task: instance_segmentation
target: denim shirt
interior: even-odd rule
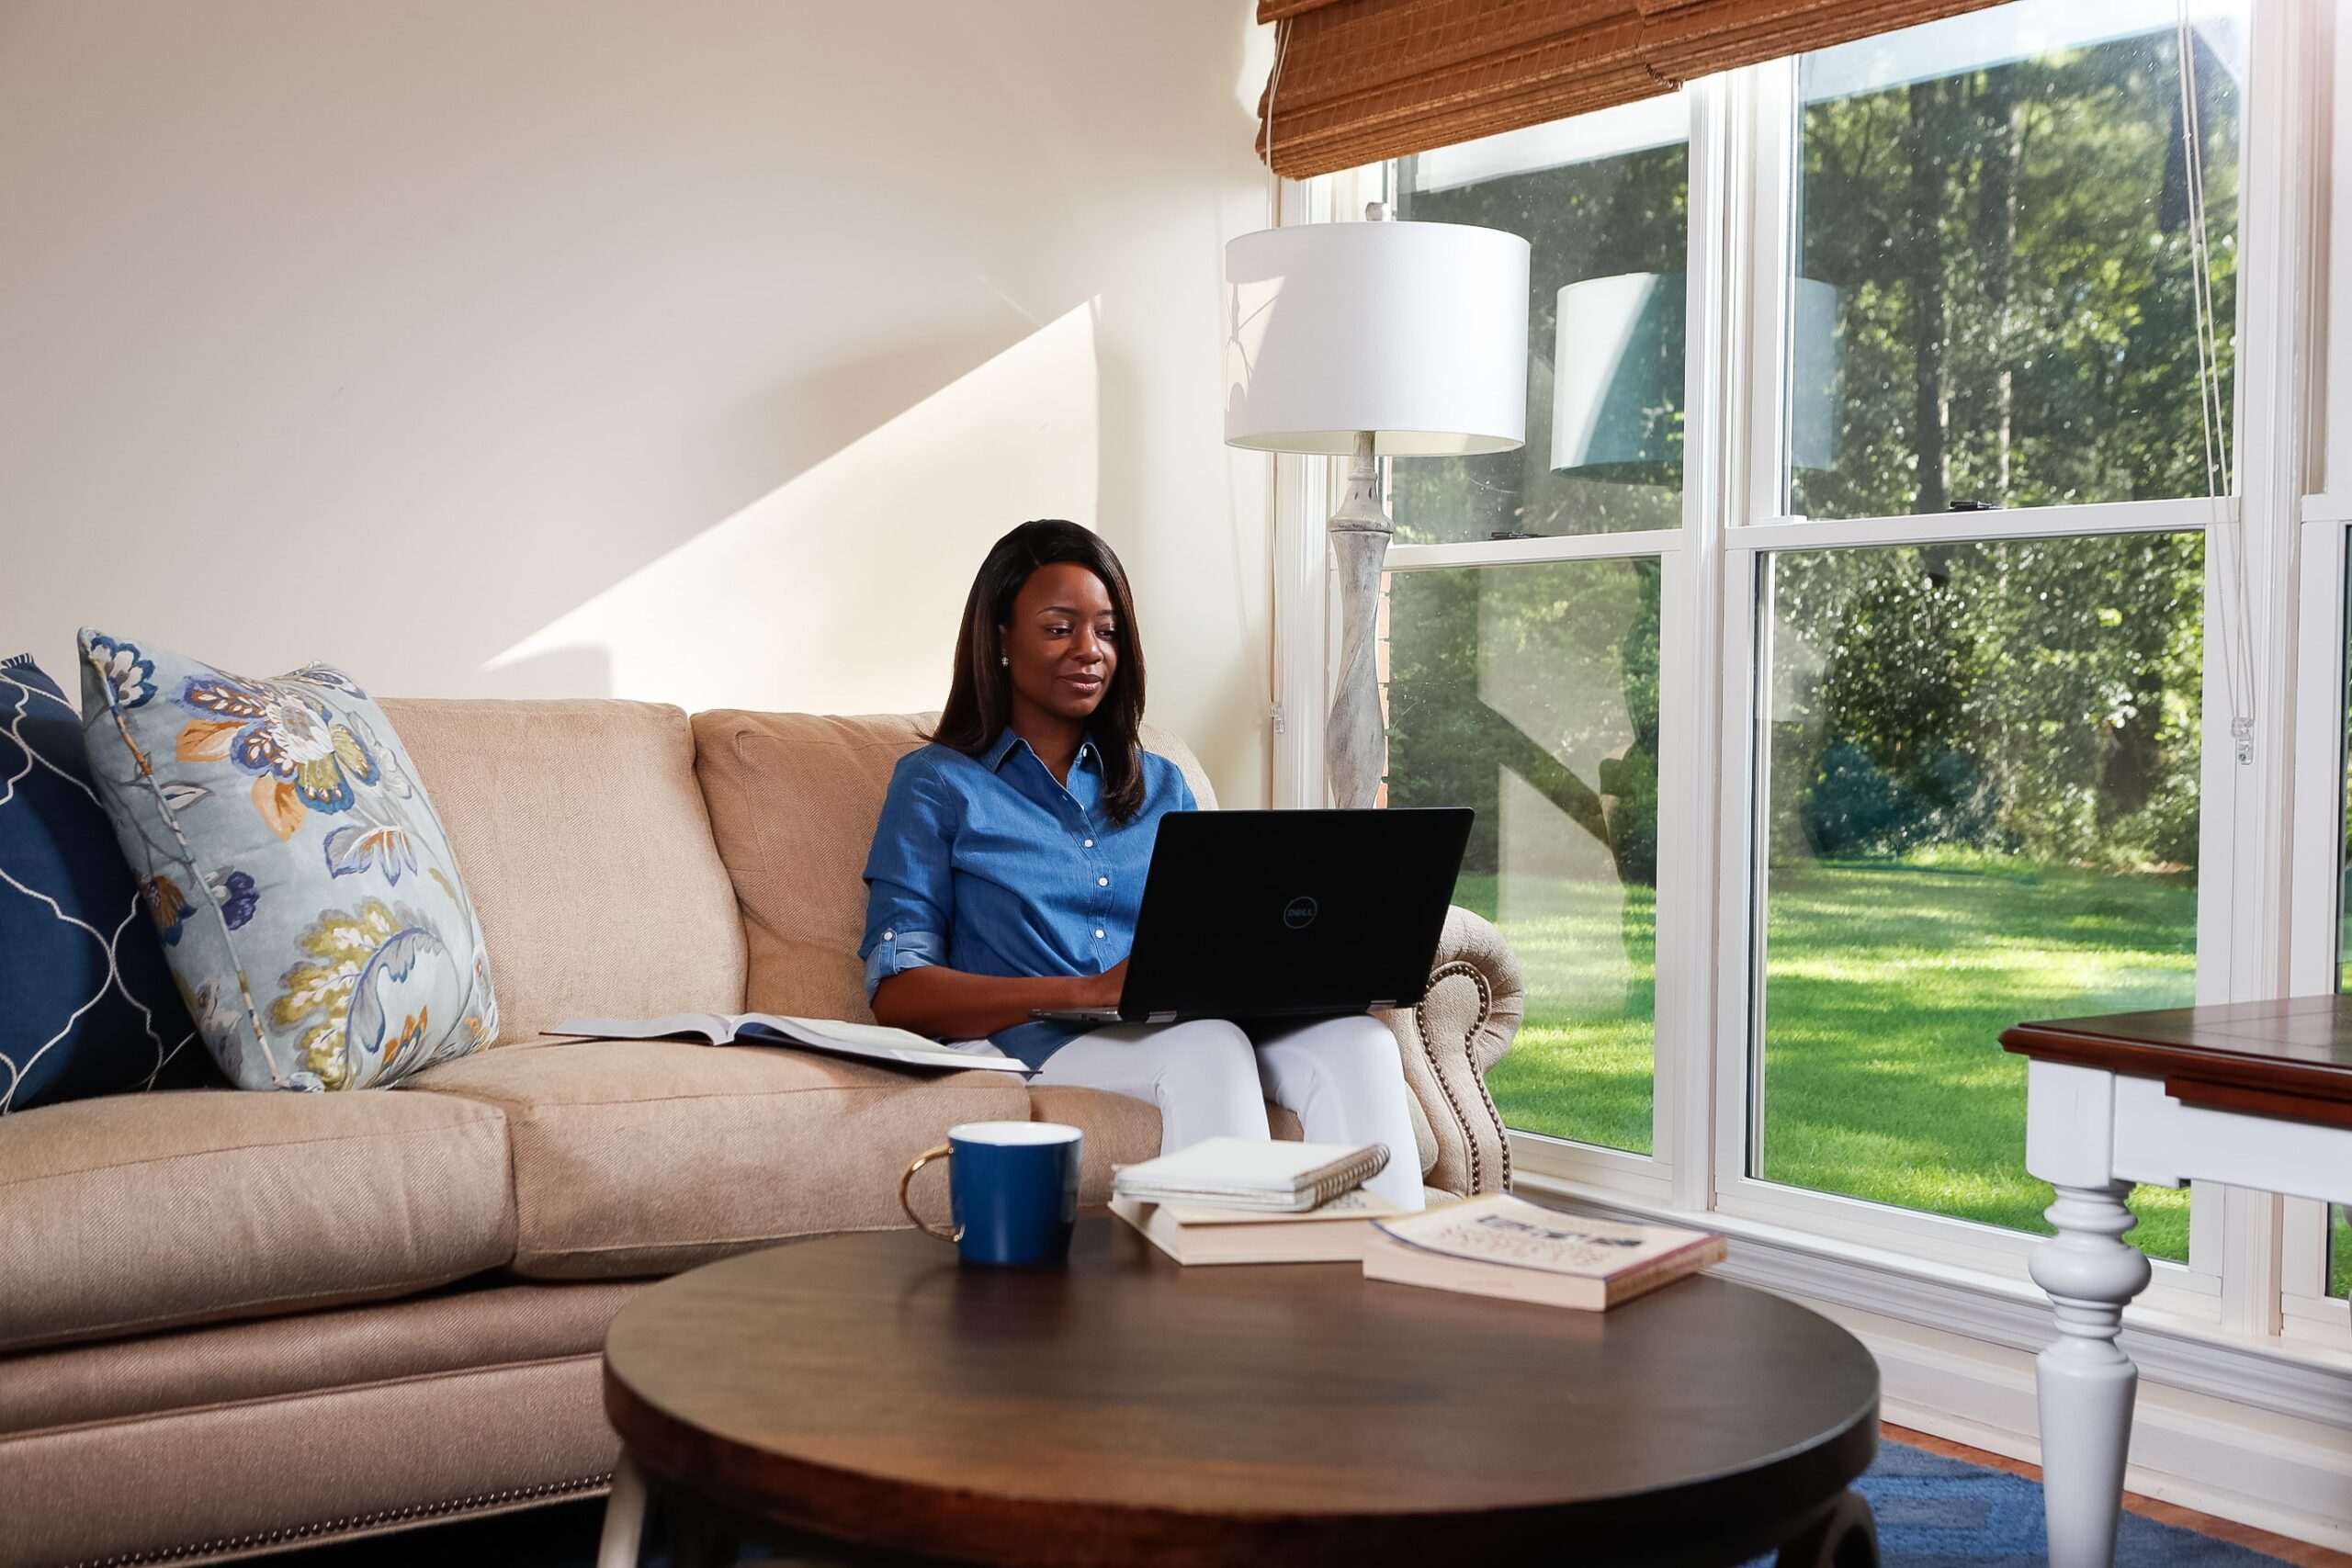
[[[1175,763],[1155,753],[1142,752],[1145,800],[1132,821],[1114,826],[1103,810],[1103,762],[1091,738],[1081,745],[1064,786],[1024,741],[1008,729],[978,759],[933,743],[902,758],[894,771],[865,871],[870,903],[862,947],[869,999],[883,979],[926,964],[979,975],[1042,977],[1099,975],[1127,957],[1159,820],[1170,810],[1193,809],[1196,800]],[[1085,1029],[1033,1020],[993,1035],[997,1047],[1035,1068]]]

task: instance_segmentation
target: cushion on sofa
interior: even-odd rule
[[[343,671],[315,664],[273,679],[254,679],[85,628],[81,635],[83,737],[96,787],[166,946],[166,955],[208,1049],[232,1082],[243,1089],[361,1089],[485,1045],[498,1032],[497,1007],[479,923],[435,809],[379,706]]]
[[[678,707],[617,700],[512,701],[404,699],[384,703],[441,812],[481,914],[500,998],[503,1042],[526,1042],[569,1016],[647,1017],[678,1011],[738,1011],[743,990],[743,938],[733,889],[716,851],[694,767],[694,735]]]
[[[1025,1089],[1012,1076],[990,1071],[922,1076],[808,1053],[662,1040],[520,1043],[446,1065],[402,1086],[407,1096],[478,1101],[504,1112],[512,1149],[517,1230],[514,1270],[534,1278],[604,1278],[674,1271],[753,1247],[808,1235],[905,1224],[896,1194],[903,1168],[957,1122],[1028,1119]],[[944,1214],[944,1180],[922,1197],[927,1213]]]
[[[862,874],[892,770],[899,757],[919,746],[933,715],[843,716],[714,710],[695,716],[695,762],[718,848],[739,897],[749,946],[744,1004],[750,1009],[800,1016],[870,1021],[858,948],[864,932],[865,896]],[[1177,762],[1204,808],[1215,807],[1214,791],[1190,750],[1168,733],[1145,726],[1144,745]]]
[[[132,875],[90,783],[78,708],[27,655],[0,660],[0,1116],[44,1104],[129,1089],[193,1086],[219,1080],[184,1006]]]
[[[176,1325],[263,1315],[405,1292],[494,1268],[512,1257],[514,1231],[505,1124],[494,1107],[439,1096],[245,1094],[224,1090],[175,1090],[53,1105],[9,1118],[0,1138],[0,1348],[122,1335]]]
[[[695,716],[695,765],[718,850],[739,898],[747,942],[746,1008],[798,1016],[871,1021],[857,950],[866,908],[862,872],[891,773],[899,757],[919,746],[926,716],[835,716],[718,710]]]

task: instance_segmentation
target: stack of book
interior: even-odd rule
[[[1348,1146],[1214,1137],[1177,1153],[1119,1168],[1114,1178],[1112,1211],[1181,1264],[1353,1262],[1362,1258],[1375,1220],[1399,1212],[1362,1190],[1361,1184],[1385,1168],[1389,1155],[1384,1145]]]
[[[1507,1195],[1489,1195],[1407,1214],[1361,1189],[1386,1163],[1386,1149],[1220,1138],[1115,1172],[1111,1210],[1168,1255],[1182,1264],[1358,1262],[1368,1279],[1589,1311],[1602,1311],[1706,1269],[1725,1257],[1724,1238],[1700,1231],[1609,1221],[1554,1211]]]

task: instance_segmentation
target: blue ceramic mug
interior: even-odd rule
[[[929,1234],[956,1243],[962,1259],[978,1263],[1017,1265],[1060,1263],[1067,1258],[1077,1207],[1082,1133],[1078,1127],[1048,1122],[985,1121],[950,1127],[948,1143],[919,1155],[901,1178],[899,1199],[910,1220]],[[941,1229],[916,1216],[909,1199],[909,1185],[927,1162],[949,1158],[953,1229]]]

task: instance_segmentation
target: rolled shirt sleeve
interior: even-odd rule
[[[861,956],[865,964],[865,985],[869,1001],[882,980],[909,969],[946,962],[948,927],[952,908],[952,850],[956,823],[955,802],[917,754],[905,759],[894,773],[880,817],[864,875],[870,894]]]

